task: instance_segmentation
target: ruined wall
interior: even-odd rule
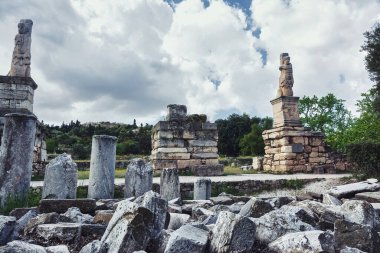
[[[166,121],[160,121],[153,127],[152,134],[152,150],[151,157],[154,169],[159,170],[173,167],[183,171],[191,171],[197,175],[219,175],[223,174],[223,166],[218,163],[218,151],[217,147],[218,135],[216,123],[207,122],[207,115],[187,115],[187,110],[185,105],[168,105],[168,111]]]

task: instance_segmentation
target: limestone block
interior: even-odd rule
[[[132,159],[127,168],[125,179],[125,186],[124,197],[126,198],[133,197],[137,197],[142,195],[146,192],[150,191],[152,189],[153,179],[153,168],[147,163],[142,159],[138,158],[136,159]]]
[[[210,198],[211,196],[211,179],[207,178],[201,178],[194,182],[194,199],[197,200],[206,200]]]
[[[262,170],[263,168],[263,164],[264,158],[263,156],[259,156],[257,157],[253,157],[252,160],[252,168],[255,170]]]
[[[316,157],[314,158],[309,158],[309,162],[311,163],[315,163],[324,164],[326,162],[326,158],[324,157]]]
[[[300,144],[304,145],[305,144],[304,139],[304,137],[292,137],[292,138],[291,140],[293,144]]]
[[[243,252],[251,252],[255,241],[255,237],[254,236],[256,229],[254,222],[248,218],[227,211],[223,211],[219,213],[218,218],[212,232],[213,232],[213,236],[211,241],[210,250],[213,253]]]
[[[77,183],[77,166],[75,162],[71,158],[71,156],[64,153],[64,154],[58,156],[54,159],[50,161],[45,170],[44,184],[43,189],[42,198],[55,199],[76,199]]]
[[[304,152],[308,153],[312,152],[312,147],[308,145],[305,145],[304,148]]]
[[[47,253],[47,252],[44,247],[37,245],[28,243],[23,241],[15,240],[16,241],[9,242],[6,246],[2,247],[0,247],[0,251],[6,253]]]
[[[59,240],[60,242],[67,243],[72,243],[79,242],[80,237],[81,233],[81,224],[75,223],[59,223],[55,224],[46,224],[38,225],[36,232],[37,236],[41,237],[42,238],[47,242],[53,240]]]
[[[176,165],[181,161],[190,161],[188,160],[155,160],[155,158],[151,157],[153,160],[153,166],[155,170],[160,170],[166,168],[180,168],[180,167]]]
[[[271,148],[266,150],[266,154],[276,154],[280,153],[280,148]]]
[[[147,246],[150,239],[151,233],[153,226],[153,215],[151,211],[144,207],[140,207],[136,204],[127,200],[124,200],[119,203],[114,215],[108,225],[105,232],[102,237],[99,249],[99,252],[114,252],[118,253],[125,252],[131,252],[140,250],[144,250]]]
[[[319,152],[319,148],[317,147],[312,147],[312,152]]]
[[[295,165],[295,162],[292,160],[282,160],[281,162],[280,160],[280,165]]]
[[[170,223],[169,221],[168,229],[176,230],[180,228],[182,226],[187,223],[191,220],[191,216],[187,214],[177,213],[170,213]]]
[[[180,228],[172,233],[170,237],[164,252],[166,253],[189,252],[205,252],[207,247],[208,238],[209,232],[198,228],[191,225],[185,225]]]
[[[167,201],[180,197],[180,185],[178,173],[178,170],[173,168],[166,168],[162,170],[160,178],[160,193],[163,199],[167,200]]]
[[[318,152],[314,152],[314,151],[310,153],[309,156],[310,158],[314,158],[319,156],[319,153]]]
[[[278,139],[282,137],[281,133],[279,132],[275,132],[268,134],[268,138],[271,139]]]
[[[155,159],[162,159],[179,160],[186,160],[190,159],[190,153],[170,153],[156,152],[150,156],[152,157],[150,158]]]
[[[184,140],[178,139],[162,139],[154,140],[153,138],[153,143],[152,147],[154,150],[160,148],[184,148]]]
[[[315,147],[320,146],[323,144],[323,140],[322,138],[314,137],[316,138],[311,138],[309,139],[310,145]]]
[[[154,150],[153,154],[156,153],[185,153],[187,152],[187,148],[178,148],[174,147],[172,148],[166,147],[162,147],[164,148],[159,148]]]
[[[88,198],[108,199],[113,198],[114,192],[114,175],[115,171],[116,151],[116,142],[117,138],[113,136],[101,135],[94,135],[92,139],[91,161],[90,166],[90,172],[88,190]]]
[[[189,147],[189,152],[194,153],[216,153],[218,152],[218,148],[216,147],[191,147],[190,149]]]
[[[324,146],[319,146],[318,149],[319,152],[323,152],[322,153],[326,151]]]
[[[12,113],[14,114],[6,114],[0,150],[0,208],[6,205],[6,204],[10,198],[14,198],[23,201],[26,197],[29,190],[32,172],[32,167],[34,143],[36,128],[36,122],[37,118],[33,115],[21,114]]]
[[[305,150],[304,149],[302,144],[291,144],[293,145],[283,146],[281,148],[281,152],[284,153],[301,153]]]
[[[280,160],[291,160],[297,158],[297,154],[295,153],[281,153],[280,156]]]
[[[216,159],[220,156],[216,153],[195,153],[191,154],[191,159]]]
[[[11,236],[13,231],[16,224],[16,218],[11,216],[6,216],[0,215],[0,246],[7,244],[12,239]]]
[[[189,140],[188,142],[190,147],[217,147],[217,141],[205,140]]]
[[[174,120],[178,121],[185,120],[186,118],[187,113],[187,109],[185,105],[184,105],[171,104],[167,106],[167,111],[166,120],[168,121],[172,121]]]
[[[196,131],[195,134],[196,139],[211,140],[218,140],[218,133],[215,131],[210,131],[204,130],[202,131]]]
[[[356,193],[372,191],[376,191],[380,189],[380,184],[376,181],[373,182],[368,180],[366,181],[365,181],[354,183],[343,185],[337,186],[330,189],[327,193],[328,193],[338,198],[354,196]]]
[[[93,217],[90,215],[81,213],[79,208],[75,207],[72,207],[68,209],[64,214],[60,215],[60,220],[65,222],[80,223],[87,224],[92,222],[93,221]]]

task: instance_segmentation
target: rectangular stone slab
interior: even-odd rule
[[[330,189],[327,193],[339,198],[354,196],[357,193],[371,191],[375,191],[380,189],[380,184],[378,183],[372,183],[367,181],[364,181],[360,182],[349,184],[334,187]]]
[[[375,191],[377,192],[364,192],[356,194],[355,195],[355,199],[362,200],[364,200],[371,203],[380,203],[380,191]]]
[[[66,212],[68,208],[73,207],[78,207],[82,213],[94,213],[96,208],[96,200],[94,199],[42,199],[40,202],[39,208],[41,213],[48,213],[53,212],[62,213]]]

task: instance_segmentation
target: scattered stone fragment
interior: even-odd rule
[[[356,248],[369,253],[373,253],[377,252],[380,246],[379,241],[379,237],[375,229],[371,228],[370,226],[353,223],[348,221],[339,219],[335,223],[334,231],[335,245],[336,250],[339,250],[348,247]]]
[[[175,205],[181,205],[182,203],[182,199],[179,197],[168,201],[168,204]]]
[[[329,194],[323,194],[322,197],[322,203],[329,205],[338,206],[342,205],[342,201],[341,201],[337,198]]]
[[[279,209],[274,210],[264,215],[259,218],[249,218],[254,222],[256,226],[256,231],[255,238],[262,244],[267,244],[288,233],[306,231],[315,230],[315,219],[312,213],[310,214],[306,209],[294,206],[285,205]]]
[[[157,193],[150,190],[143,195],[137,198],[137,199],[133,202],[138,204],[139,206],[144,207],[151,211],[153,214],[153,226],[152,237],[157,237],[161,231],[162,230],[168,227],[170,217],[168,211],[168,205],[166,200],[162,199],[160,195]]]
[[[105,232],[101,240],[101,244],[99,250],[101,252],[115,252],[119,253],[126,252],[131,252],[139,250],[145,250],[148,244],[153,226],[154,217],[152,212],[146,208],[140,207],[135,203],[126,200],[119,202],[119,203],[114,215],[109,223]]]
[[[24,230],[26,226],[32,218],[36,217],[38,214],[36,209],[32,209],[24,215],[19,219],[16,222],[16,224],[12,234],[12,239],[14,240],[19,239],[20,235],[23,234]]]
[[[46,247],[45,249],[47,253],[70,253],[70,252],[67,246],[65,245],[56,245],[58,246],[54,246]]]
[[[273,207],[274,208],[281,208],[281,207],[290,203],[296,200],[296,198],[292,196],[282,196],[278,197],[275,197],[267,199],[263,199],[267,202],[270,203]]]
[[[380,203],[380,191],[375,191],[377,192],[364,192],[355,194],[355,199],[360,200],[362,200],[373,203]]]
[[[234,203],[234,201],[231,197],[227,196],[219,196],[215,197],[212,197],[210,198],[211,202],[215,205],[230,205]]]
[[[19,219],[31,210],[33,210],[37,211],[37,208],[35,207],[31,208],[16,208],[12,210],[9,214],[9,216],[13,216],[16,217],[17,221]]]
[[[192,218],[196,220],[197,220],[202,216],[208,216],[214,214],[214,212],[204,208],[200,207],[196,205],[197,206],[193,206],[192,211]]]
[[[93,220],[92,219],[92,223],[97,224],[99,224],[108,225],[108,224],[112,217],[114,213],[114,211],[110,210],[99,210],[98,212],[97,210]]]
[[[344,213],[344,218],[347,220],[358,224],[367,225],[373,228],[376,224],[375,223],[375,211],[371,204],[365,201],[355,200],[350,200],[346,201],[342,204],[341,209]]]
[[[13,241],[8,243],[6,246],[0,247],[0,252],[5,253],[47,253],[47,252],[44,247],[37,245],[31,244],[23,241],[15,240]]]
[[[96,237],[101,238],[105,231],[107,226],[106,225],[98,224],[81,224],[81,236],[85,236]]]
[[[172,232],[174,231],[170,230],[162,230],[159,236],[159,237],[151,239],[146,250],[147,252],[152,253],[164,253],[168,242]]]
[[[54,212],[50,213],[44,213],[37,216],[29,220],[24,230],[24,234],[29,235],[34,233],[38,225],[45,224],[53,224],[58,222],[59,220],[59,214]]]
[[[330,231],[326,232],[318,230],[308,231],[303,232],[289,233],[277,239],[269,244],[268,247],[271,250],[278,253],[289,252],[296,253],[294,252],[305,253],[325,252],[328,253],[335,253],[334,246],[334,236]]]
[[[185,224],[188,223],[191,217],[190,215],[186,214],[170,213],[170,221],[168,227],[168,229],[176,230]]]
[[[53,199],[76,199],[77,183],[77,166],[75,162],[71,158],[71,156],[64,153],[51,160],[47,166],[46,165],[45,173],[43,189],[42,198]]]
[[[81,213],[79,208],[75,207],[70,207],[65,213],[60,215],[60,220],[64,222],[81,223],[87,223],[87,224],[92,222],[93,218],[91,215]]]
[[[95,240],[91,242],[84,246],[79,253],[99,253],[99,251],[101,243],[99,240]]]
[[[250,200],[242,207],[240,213],[239,211],[239,215],[243,216],[248,217],[258,218],[267,213],[275,209],[274,208],[270,203],[269,203],[261,199],[259,199],[254,197]]]
[[[205,252],[207,244],[208,238],[208,232],[190,225],[185,225],[180,228],[172,233],[167,244],[166,248],[164,252],[167,253],[190,252]]]
[[[367,253],[356,248],[346,247],[344,248],[341,250],[340,249],[340,253]]]
[[[16,224],[16,218],[12,216],[6,216],[0,215],[0,246],[3,245],[7,244],[11,239],[11,236]]]
[[[81,233],[81,225],[76,223],[59,223],[55,224],[46,224],[38,225],[36,231],[36,235],[41,238],[42,238],[47,242],[56,241],[65,243],[72,244],[79,242],[80,237]]]
[[[39,209],[41,213],[55,212],[59,213],[63,213],[67,211],[70,207],[75,207],[79,208],[82,213],[89,214],[94,213],[96,208],[96,200],[94,199],[42,199],[40,202]]]
[[[255,241],[255,224],[250,219],[230,212],[225,212],[223,211],[219,213],[217,221],[213,229],[213,234],[211,242],[210,247],[211,252],[216,253],[241,252],[251,252],[253,245]]]
[[[160,194],[162,198],[168,201],[174,199],[181,197],[180,196],[180,184],[179,179],[178,170],[174,168],[166,168],[162,170],[160,180]]]
[[[327,193],[328,193],[338,198],[349,197],[351,197],[360,192],[376,191],[380,189],[380,185],[376,180],[376,182],[372,180],[366,181],[365,181],[354,183],[343,185],[337,186],[330,189]]]

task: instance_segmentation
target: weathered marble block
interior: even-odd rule
[[[116,151],[116,142],[117,138],[113,136],[101,135],[94,135],[92,141],[90,172],[88,191],[88,198],[102,199],[106,199],[113,198],[114,192],[114,175],[115,171]]]
[[[178,173],[178,170],[174,168],[166,168],[162,170],[160,180],[160,194],[162,198],[168,201],[180,197],[180,185]]]
[[[60,155],[54,159],[50,161],[45,170],[45,173],[43,189],[42,198],[55,199],[76,199],[77,183],[77,166],[75,162],[71,158],[71,156],[64,153],[65,154]]]
[[[142,195],[146,192],[150,191],[152,189],[153,177],[153,168],[147,163],[142,159],[139,158],[131,160],[131,161],[127,168],[127,171],[125,177],[125,188],[124,197],[126,198],[133,197],[137,197]]]
[[[207,178],[199,178],[194,184],[194,200],[206,200],[210,198],[211,196],[211,179]]]

